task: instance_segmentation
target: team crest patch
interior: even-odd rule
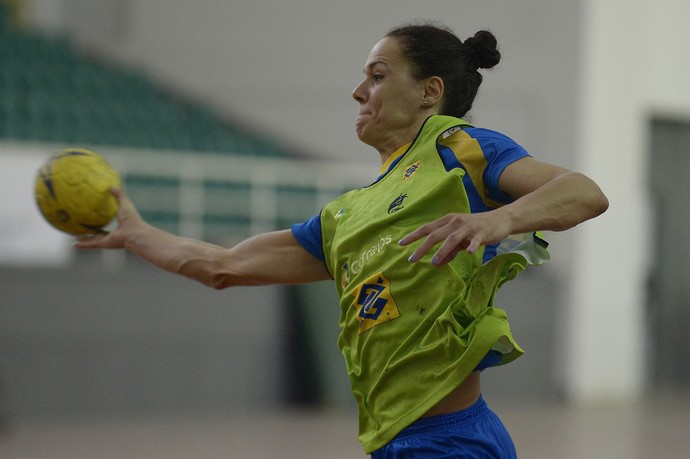
[[[417,161],[417,162],[411,165],[406,168],[403,175],[402,182],[404,182],[411,178],[418,170],[420,166],[420,161]]]
[[[394,319],[400,317],[399,309],[391,294],[390,283],[383,273],[377,273],[366,280],[355,289],[352,294],[356,298],[351,305],[358,311],[356,319],[359,323],[359,333],[361,334],[371,328]]]

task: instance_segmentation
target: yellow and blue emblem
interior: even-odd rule
[[[400,317],[399,309],[391,294],[389,280],[380,272],[368,278],[351,293],[355,298],[352,305],[358,312],[356,317],[359,324],[359,334],[363,333],[373,327],[394,319]]]
[[[404,182],[410,179],[418,170],[420,166],[420,161],[417,161],[406,168],[403,175],[402,182]]]

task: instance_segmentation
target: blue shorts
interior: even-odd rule
[[[484,459],[517,459],[514,445],[508,432],[496,414],[488,407],[481,396],[478,401],[468,408],[457,412],[420,419],[404,429],[389,443],[371,454],[371,459],[436,459],[447,458]]]

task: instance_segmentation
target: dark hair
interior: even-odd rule
[[[444,81],[445,91],[441,114],[463,117],[471,108],[483,78],[478,69],[490,69],[499,63],[501,56],[497,48],[497,40],[491,32],[482,30],[463,42],[446,26],[428,23],[424,24],[410,24],[395,28],[388,32],[385,36],[398,39],[401,43],[404,55],[412,65],[412,77],[418,80],[437,75]]]

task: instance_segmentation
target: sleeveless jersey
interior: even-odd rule
[[[431,266],[430,260],[436,248],[416,263],[407,260],[419,242],[402,248],[397,241],[421,225],[451,213],[468,213],[472,211],[465,176],[471,173],[472,167],[448,168],[441,155],[445,138],[468,126],[462,119],[445,116],[433,116],[428,119],[415,140],[401,158],[372,185],[346,193],[325,206],[320,215],[323,260],[336,283],[341,309],[339,347],[344,356],[353,394],[359,405],[359,438],[368,454],[392,440],[398,432],[416,420],[454,389],[476,368],[487,354],[495,351],[499,364],[509,363],[523,353],[510,332],[505,312],[493,306],[494,297],[500,285],[516,276],[530,262],[539,263],[549,256],[543,247],[534,245],[528,236],[513,252],[499,247],[499,254],[484,262],[482,250],[473,255],[463,251],[444,267]]]

